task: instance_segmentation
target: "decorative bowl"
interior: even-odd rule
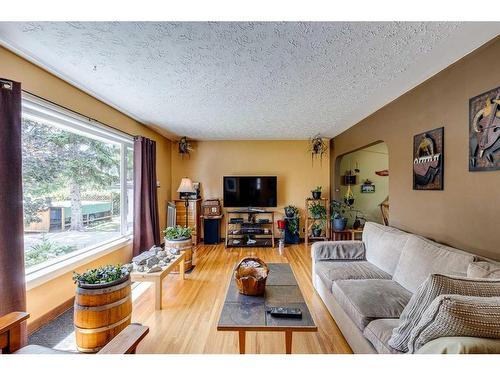
[[[235,269],[234,274],[236,284],[240,293],[244,295],[257,296],[264,294],[265,290],[266,282],[269,273],[269,269],[266,263],[260,259],[255,257],[246,257],[241,259]]]

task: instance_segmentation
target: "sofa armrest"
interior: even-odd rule
[[[363,241],[325,241],[323,242],[315,242],[311,247],[311,256],[314,261],[329,260],[365,260],[365,249]]]
[[[458,336],[460,337],[441,337],[428,342],[417,351],[416,354],[500,354],[500,339]]]

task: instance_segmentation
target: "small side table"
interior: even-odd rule
[[[138,282],[150,282],[154,284],[155,292],[155,310],[162,310],[162,282],[165,277],[175,269],[178,264],[179,268],[179,274],[182,280],[184,279],[185,273],[184,253],[181,253],[177,258],[165,267],[162,271],[151,273],[132,271],[130,275],[131,277],[131,281]]]
[[[361,229],[348,229],[341,231],[337,231],[333,229],[332,230],[332,240],[335,241],[343,241],[356,240],[356,235],[361,234],[362,234],[363,230]]]

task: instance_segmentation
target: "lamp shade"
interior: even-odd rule
[[[181,182],[177,190],[177,192],[182,193],[194,193],[195,191],[191,179],[187,178],[182,178]]]

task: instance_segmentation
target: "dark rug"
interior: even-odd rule
[[[29,344],[33,344],[53,348],[65,340],[74,342],[75,341],[67,338],[74,333],[73,318],[73,306],[65,312],[30,335],[28,339]],[[73,348],[65,348],[69,350]]]

